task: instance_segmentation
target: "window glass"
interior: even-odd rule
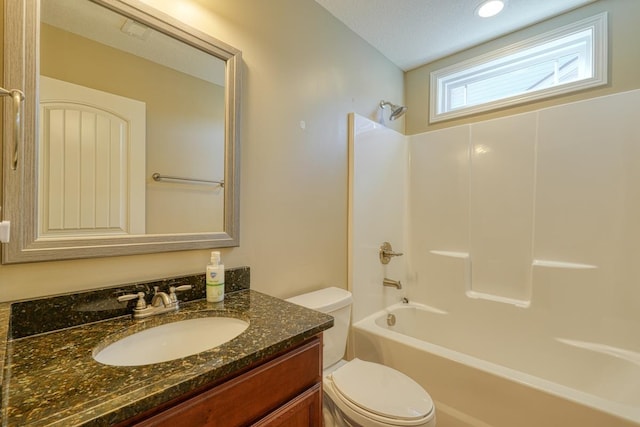
[[[431,122],[452,118],[487,110],[600,85],[607,83],[606,24],[607,14],[603,13],[544,34],[498,51],[435,71],[431,75]]]

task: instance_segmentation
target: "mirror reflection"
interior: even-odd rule
[[[47,0],[42,2],[40,33],[39,225],[41,238],[65,236],[210,232],[223,230],[224,196],[224,179],[225,61],[179,41],[136,21],[87,0]]]
[[[17,136],[13,156],[3,156],[3,190],[2,217],[11,223],[11,241],[3,246],[2,260],[4,264],[237,246],[239,242],[239,128],[241,52],[137,0],[36,0],[25,2],[5,2],[5,35],[5,85],[24,92],[19,123],[2,128],[5,141]],[[16,168],[11,159],[18,158]],[[10,123],[5,110],[5,123]]]

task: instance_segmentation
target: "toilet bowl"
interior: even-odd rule
[[[292,297],[286,301],[332,315],[334,319],[334,326],[323,333],[323,387],[324,393],[323,414],[325,427],[361,426],[367,427],[414,426],[435,427],[435,407],[432,400],[426,391],[412,379],[399,371],[383,365],[357,359],[347,361],[342,359],[345,350],[350,321],[352,298],[351,293],[343,289],[332,287]]]
[[[323,380],[325,395],[329,400],[325,409],[325,426],[342,426],[346,425],[361,426],[435,426],[435,414],[433,402],[424,389],[409,377],[391,368],[379,364],[353,359],[325,376]]]

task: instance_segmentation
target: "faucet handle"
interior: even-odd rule
[[[383,264],[388,264],[390,261],[392,256],[393,257],[401,256],[404,254],[400,252],[394,252],[390,243],[388,242],[384,242],[380,247],[379,251],[379,255],[380,261]]]
[[[176,292],[184,291],[192,289],[192,285],[184,284],[186,285],[174,286],[170,286],[169,291],[169,296],[171,301],[173,302],[177,302],[177,299]]]
[[[142,309],[146,308],[145,293],[143,292],[139,292],[136,294],[126,294],[118,297],[117,299],[120,303],[121,302],[132,300],[137,298],[138,300],[135,309]]]

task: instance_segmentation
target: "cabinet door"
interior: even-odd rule
[[[322,412],[322,391],[321,384],[319,383],[314,386],[253,425],[253,427],[319,427],[323,424],[321,422]]]
[[[172,427],[181,426],[190,427],[222,427],[245,426],[283,406],[295,401],[297,397],[322,382],[322,346],[321,339],[316,337],[307,343],[288,352],[233,379],[134,425],[141,427],[161,426]]]

